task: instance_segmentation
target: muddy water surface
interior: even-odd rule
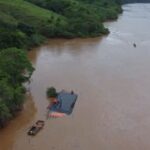
[[[150,150],[150,144],[150,85],[150,33],[149,29],[150,23],[150,4],[132,4],[128,5],[124,5],[124,13],[119,17],[118,21],[104,24],[109,28],[111,33],[107,36],[102,38],[65,40],[51,40],[45,45],[33,50],[28,54],[36,69],[32,77],[32,81],[29,87],[31,92],[32,100],[28,100],[31,104],[26,107],[26,116],[22,115],[17,118],[4,130],[0,132],[0,150],[55,150],[128,150]],[[72,115],[59,119],[50,119],[46,120],[46,107],[48,103],[45,93],[48,86],[55,86],[58,91],[62,89],[71,90],[73,89],[79,96]],[[27,128],[38,119],[42,119],[46,121],[44,129],[36,136],[32,138],[26,135]],[[136,42],[136,48],[132,45]]]

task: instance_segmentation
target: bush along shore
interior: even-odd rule
[[[31,76],[34,69],[31,64],[27,57],[26,50],[35,46],[39,45],[49,38],[64,38],[87,37],[92,37],[104,35],[109,33],[108,29],[103,26],[103,22],[108,20],[117,19],[118,14],[122,12],[121,5],[121,0],[0,0],[0,127],[3,127],[8,120],[14,116],[15,116],[16,112],[22,108],[26,91],[23,85],[24,82],[28,82]]]
[[[21,110],[24,102],[26,89],[24,88],[23,83],[29,81],[31,76],[34,69],[28,59],[25,51],[22,50],[17,48],[8,48],[0,51],[0,127],[4,127],[7,121],[16,115],[16,112]]]

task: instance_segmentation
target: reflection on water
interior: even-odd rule
[[[108,22],[104,24],[110,29],[111,33],[107,36],[102,38],[66,40],[60,39],[50,40],[48,43],[30,52],[29,57],[36,69],[32,77],[31,92],[37,112],[32,121],[27,124],[31,124],[38,119],[42,119],[46,121],[46,124],[43,130],[34,138],[30,138],[26,136],[26,125],[24,125],[17,135],[13,136],[17,139],[14,143],[12,150],[27,150],[40,150],[44,148],[46,150],[100,150],[98,149],[107,150],[150,150],[150,145],[149,141],[150,137],[150,96],[149,92],[150,86],[150,54],[149,50],[150,44],[150,37],[149,28],[150,22],[148,18],[150,17],[149,11],[150,5],[148,4],[130,4],[124,6],[124,12],[116,22]],[[79,97],[72,115],[68,117],[58,119],[46,120],[45,115],[48,102],[46,98],[46,89],[50,86],[55,86],[59,92],[60,89],[73,90],[78,93]],[[136,43],[137,47],[133,47],[133,43]]]

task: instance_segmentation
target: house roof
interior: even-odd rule
[[[72,112],[77,99],[77,94],[67,92],[63,91],[59,92],[57,97],[58,101],[58,103],[53,105],[51,105],[53,106],[49,109],[56,112],[60,112],[68,114],[71,114]]]

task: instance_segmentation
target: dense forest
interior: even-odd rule
[[[120,0],[0,0],[0,124],[1,128],[11,117],[15,116],[16,112],[22,108],[23,103],[26,91],[23,85],[24,82],[28,82],[31,76],[34,69],[28,59],[26,54],[28,49],[34,46],[38,46],[40,44],[48,38],[57,38],[55,37],[64,38],[87,37],[91,37],[103,35],[109,33],[108,29],[105,28],[102,23],[107,20],[117,19],[118,14],[122,12]]]
[[[21,110],[24,99],[25,94],[26,90],[23,86],[23,83],[29,81],[30,78],[34,69],[28,59],[26,54],[23,50],[16,48],[12,47],[14,48],[1,49],[0,54],[0,126],[3,127],[7,120],[15,115],[17,111]]]

